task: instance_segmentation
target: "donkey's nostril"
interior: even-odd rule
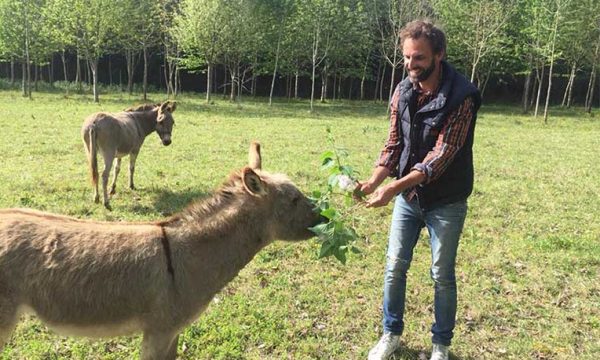
[[[166,146],[170,145],[171,144],[171,140],[169,139],[165,139],[167,140],[163,140],[163,145]]]

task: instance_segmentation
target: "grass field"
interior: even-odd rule
[[[598,359],[600,352],[600,166],[597,157],[600,134],[600,120],[577,110],[565,111],[554,109],[548,123],[520,114],[517,108],[483,105],[478,122],[475,142],[476,182],[469,204],[469,214],[459,251],[458,266],[459,306],[455,338],[451,351],[455,359]],[[140,102],[138,98],[118,93],[101,94],[101,104],[93,104],[91,96],[33,93],[33,101],[22,97],[17,91],[0,91],[0,207],[27,207],[84,218],[115,221],[159,219],[178,211],[194,198],[204,196],[220,185],[231,171],[245,165],[249,141],[256,139],[263,144],[263,166],[267,171],[287,173],[305,193],[318,188],[327,180],[319,168],[319,155],[328,148],[325,128],[330,126],[338,144],[345,147],[350,155],[347,162],[367,177],[387,135],[386,105],[367,102],[337,102],[318,105],[312,115],[307,102],[279,100],[270,108],[264,100],[245,99],[241,106],[218,99],[208,106],[200,95],[189,94],[179,97],[172,145],[164,148],[155,134],[148,137],[136,162],[136,192],[127,189],[126,171],[122,171],[111,213],[93,202],[79,130],[84,117],[96,111],[116,111]],[[316,260],[319,245],[315,239],[295,245],[278,242],[266,248],[214,300],[204,315],[180,336],[180,359],[363,359],[380,334],[382,278],[391,206],[375,210],[360,210],[356,229],[362,236],[357,245],[363,253],[351,257],[345,266],[332,259]],[[23,317],[0,359],[127,359],[137,357],[140,337],[125,337],[98,341],[68,338],[51,333],[33,317]],[[395,359],[419,359],[429,356],[433,290],[430,278],[428,237],[424,232],[417,246],[409,277],[404,346]],[[151,94],[153,101],[164,100],[161,94]]]

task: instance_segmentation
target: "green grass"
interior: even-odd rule
[[[569,111],[554,109],[548,123],[520,114],[518,108],[484,105],[478,121],[475,146],[476,182],[458,260],[459,307],[455,340],[451,349],[455,359],[595,359],[600,353],[600,167],[597,156],[600,122],[577,109]],[[136,166],[136,192],[127,189],[126,170],[121,173],[117,195],[112,200],[112,213],[93,202],[79,130],[84,117],[97,111],[116,111],[140,102],[138,98],[117,93],[101,94],[101,104],[94,104],[89,96],[34,92],[32,100],[22,98],[17,91],[0,91],[0,207],[27,207],[84,218],[119,221],[158,219],[178,211],[194,198],[205,196],[222,183],[230,172],[245,165],[250,140],[261,141],[264,169],[288,174],[305,193],[320,187],[327,180],[320,170],[319,155],[327,149],[325,127],[330,126],[337,142],[350,152],[347,162],[367,178],[389,128],[384,105],[365,102],[337,102],[318,105],[312,115],[307,102],[279,100],[270,108],[264,99],[245,98],[241,106],[218,99],[208,106],[200,95],[187,94],[179,98],[172,146],[162,147],[157,135],[148,136]],[[356,229],[364,238],[357,243],[363,254],[351,256],[345,267],[334,259],[316,260],[319,244],[314,240],[295,245],[278,242],[266,248],[224,289],[197,322],[187,328],[180,339],[179,352],[181,359],[363,359],[380,334],[382,279],[391,206],[380,209],[361,211]],[[26,316],[20,323],[0,359],[123,359],[137,356],[140,337],[127,337],[98,341],[62,337],[50,332],[34,318]],[[418,244],[409,277],[404,348],[395,359],[416,359],[430,351],[433,289],[429,274],[429,248],[425,232]],[[151,94],[153,102],[165,99],[162,94]]]

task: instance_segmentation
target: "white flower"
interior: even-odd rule
[[[344,174],[340,174],[339,176],[338,174],[338,186],[344,191],[353,191],[357,184],[355,180]]]

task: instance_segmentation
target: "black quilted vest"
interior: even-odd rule
[[[415,164],[421,162],[430,150],[434,147],[439,134],[448,118],[448,114],[459,107],[468,96],[472,96],[475,104],[473,119],[464,145],[458,152],[453,161],[439,178],[429,183],[417,186],[417,191],[420,207],[425,211],[440,205],[465,199],[472,193],[474,176],[472,149],[476,119],[476,114],[481,104],[481,98],[478,89],[462,75],[446,62],[442,60],[442,81],[437,96],[417,111],[411,119],[409,104],[415,94],[412,83],[407,78],[399,84],[400,94],[396,124],[398,132],[403,138],[403,148],[398,166],[398,173],[400,177],[406,175]]]

